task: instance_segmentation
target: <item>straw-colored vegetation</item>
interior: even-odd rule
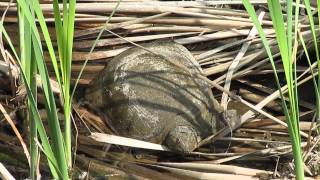
[[[2,16],[0,27],[0,48],[2,56],[0,63],[0,109],[4,116],[0,120],[0,178],[11,178],[9,171],[17,177],[26,175],[34,179],[41,176],[48,176],[59,179],[68,179],[78,177],[112,176],[157,179],[178,179],[183,177],[209,179],[230,179],[239,178],[246,179],[295,177],[299,179],[319,175],[319,156],[317,144],[319,140],[317,129],[320,115],[318,63],[319,55],[317,42],[319,23],[317,4],[308,0],[300,1],[251,1],[247,0],[217,1],[150,1],[128,0],[119,1],[105,0],[65,0],[61,1],[55,0],[18,0],[0,2],[0,9]],[[81,105],[81,88],[87,86],[92,78],[102,69],[107,61],[129,48],[160,39],[172,40],[187,47],[202,67],[205,75],[200,77],[212,85],[214,94],[225,109],[237,108],[242,118],[202,142],[196,151],[190,154],[178,155],[159,145],[113,135],[109,124],[102,116],[91,108]],[[145,150],[134,152],[127,151],[124,145]],[[15,136],[7,130],[8,123]],[[18,89],[15,81],[20,78],[19,85]],[[18,108],[22,104],[26,104],[26,108]],[[28,172],[18,169],[29,169]]]

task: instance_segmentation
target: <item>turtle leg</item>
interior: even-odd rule
[[[186,153],[191,152],[197,147],[200,140],[200,138],[195,130],[195,129],[190,126],[186,125],[178,125],[170,131],[167,136],[165,140],[165,144],[167,145],[169,149],[174,150],[172,151],[184,152]]]

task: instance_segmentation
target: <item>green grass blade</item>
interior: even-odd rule
[[[320,100],[318,99],[320,98],[319,95],[319,91],[317,83],[313,69],[311,63],[312,65],[311,61],[308,51],[308,50],[305,43],[304,39],[301,33],[297,33],[299,34],[299,38],[302,46],[304,50],[304,54],[305,53],[308,64],[309,65],[312,78],[313,84],[315,88],[314,88],[316,92],[315,91],[316,97],[316,99]]]
[[[35,52],[35,58],[37,62],[37,66],[39,71],[42,83],[42,87],[44,92],[45,98],[45,108],[48,116],[48,120],[50,132],[52,137],[52,142],[53,152],[55,153],[60,169],[60,170],[64,177],[68,177],[68,171],[66,159],[65,154],[65,147],[63,137],[60,128],[59,119],[58,121],[57,111],[56,107],[55,100],[49,79],[48,71],[47,70],[42,54],[43,54],[40,47],[39,48],[39,43],[33,41],[33,44]]]
[[[66,44],[64,34],[62,30],[63,28],[62,24],[61,17],[60,13],[58,0],[54,0],[53,3],[53,7],[54,13],[56,36],[58,49],[60,65],[60,70],[57,74],[56,72],[56,76],[58,75],[62,77],[61,79],[64,79],[64,75],[65,74],[61,73],[61,76],[59,72],[64,72],[64,68],[63,63],[60,62],[64,61],[62,59],[64,50],[63,52],[63,49],[65,42]],[[61,94],[63,99],[64,99],[63,95],[65,94],[62,92]],[[63,91],[63,89],[61,90]]]
[[[74,21],[75,17],[76,1],[74,0],[66,1],[68,0],[63,0],[62,12],[60,12],[59,4],[58,0],[54,0],[54,13],[55,19],[58,49],[59,49],[59,56],[61,71],[61,75],[62,85],[61,83],[62,92],[63,106],[64,110],[65,130],[64,136],[66,157],[69,167],[71,166],[71,135],[71,104],[70,91],[71,73],[72,57],[74,30]],[[60,20],[63,19],[63,21]]]
[[[317,39],[317,35],[315,26],[314,19],[310,4],[310,0],[304,0],[305,5],[307,13],[308,19],[309,19],[309,23],[312,34],[313,41],[316,55],[316,57],[318,64],[318,70],[320,70],[320,58],[318,44]],[[320,122],[320,99],[316,99],[317,109],[316,114],[316,118],[318,125]],[[317,3],[317,8],[318,16],[319,18],[320,12],[320,1],[318,0]],[[318,75],[318,86],[320,83],[320,75]],[[320,132],[320,128],[318,128],[318,133]],[[318,88],[317,92],[319,93],[320,91]],[[320,23],[320,18],[319,19],[318,17],[319,21]],[[317,96],[319,96],[318,94]],[[319,89],[319,86],[318,87]]]
[[[30,7],[35,13],[42,31],[44,39],[46,43],[49,54],[51,59],[52,59],[52,63],[55,73],[56,74],[58,83],[61,84],[60,75],[59,77],[60,72],[57,62],[53,47],[48,29],[46,25],[44,17],[38,0],[32,0],[32,4]],[[34,20],[27,6],[24,1],[25,0],[17,0],[18,4],[20,5],[23,10],[25,14],[26,19],[27,19],[31,26],[32,32],[34,32],[37,41],[41,42],[40,39],[40,37]]]
[[[49,164],[52,174],[54,178],[59,178],[56,168],[55,170],[53,167],[59,167],[52,150],[50,144],[48,140],[48,136],[47,135],[38,111],[37,108],[36,102],[31,89],[25,73],[20,62],[21,62],[16,52],[9,36],[4,28],[2,22],[0,25],[0,32],[2,32],[5,38],[9,45],[9,46],[13,53],[17,61],[18,66],[21,72],[22,77],[25,84],[26,89],[28,97],[30,101],[30,106],[32,114],[32,116],[37,124],[38,133],[42,143],[43,147],[46,152],[46,154],[48,154],[52,160]]]
[[[30,85],[30,88],[32,92],[34,97],[36,97],[37,91],[35,76],[36,72],[36,66],[34,62],[31,44],[31,29],[29,24],[25,19],[23,12],[19,9],[18,14],[19,18],[20,44],[20,57],[23,70],[24,69],[26,76],[26,78]],[[31,115],[32,114],[31,110],[31,106],[29,96],[28,98],[28,103],[27,101],[28,111],[27,119],[29,126],[30,131],[29,136],[29,147],[31,155],[30,166],[30,175],[31,179],[36,179],[38,166],[38,159],[39,157],[38,152],[38,148],[36,144],[35,139],[37,139],[37,126]],[[37,101],[36,98],[35,101]]]
[[[280,93],[280,97],[284,100],[283,95],[280,84],[277,72],[273,58],[272,54],[271,49],[267,40],[266,35],[263,30],[261,25],[255,13],[255,11],[253,7],[248,0],[242,0],[243,4],[245,7],[253,22],[256,27],[265,49],[270,61],[274,74],[277,87],[279,89]],[[286,108],[286,105],[285,106]]]
[[[301,153],[299,128],[298,123],[299,119],[298,118],[297,93],[295,93],[294,80],[295,74],[294,76],[295,71],[292,65],[292,56],[291,58],[292,50],[292,7],[287,7],[288,12],[287,21],[286,23],[291,26],[286,29],[284,19],[282,13],[281,6],[279,0],[268,1],[268,5],[274,28],[278,45],[280,51],[281,57],[285,72],[285,75],[288,87],[289,99],[289,109],[283,97],[283,93],[281,91],[279,80],[270,48],[265,35],[256,15],[253,7],[248,0],[243,0],[243,3],[246,9],[258,31],[261,39],[265,48],[271,64],[274,74],[277,86],[280,94],[283,110],[287,120],[289,134],[292,141],[292,147],[294,156],[295,168],[296,176],[298,180],[304,179],[304,174],[303,163]],[[287,6],[292,6],[292,0],[287,1]]]
[[[301,139],[299,131],[299,121],[298,98],[297,93],[296,93],[294,84],[296,80],[294,79],[295,73],[295,67],[291,66],[293,65],[291,54],[293,49],[289,49],[290,45],[292,48],[292,39],[286,36],[285,26],[285,22],[283,21],[283,17],[279,0],[274,0],[272,1],[268,1],[268,6],[270,10],[272,21],[275,25],[274,28],[276,32],[276,37],[280,51],[282,62],[284,67],[286,80],[288,87],[289,101],[290,105],[286,117],[288,125],[288,129],[292,144],[293,154],[294,154],[295,170],[297,179],[303,179],[304,177],[303,161],[302,158],[300,145],[301,143]],[[288,13],[287,18],[287,24],[292,26],[292,12],[286,12]],[[287,1],[287,6],[292,6],[292,1]],[[292,36],[292,27],[287,27],[290,31],[291,38]],[[287,37],[287,40],[284,40],[284,37]],[[292,8],[288,8],[291,10],[292,11]]]
[[[296,115],[297,123],[298,130],[300,130],[299,119],[300,119],[299,114],[299,105],[298,86],[298,80],[296,68],[297,55],[297,51],[299,44],[298,31],[299,33],[299,23],[300,5],[300,0],[296,0],[295,10],[294,19],[294,35],[293,39],[295,43],[294,53],[290,56],[294,61],[294,95],[296,98],[295,106],[296,112],[295,117]],[[301,143],[301,137],[299,132],[298,134],[298,139],[300,145]]]
[[[68,157],[69,166],[71,166],[72,161],[71,160],[71,155],[72,157],[71,150],[71,115],[72,105],[71,107],[72,100],[70,92],[71,73],[72,67],[72,55],[73,49],[74,29],[75,16],[76,6],[76,0],[70,0],[69,3],[68,19],[67,30],[67,58],[68,61],[66,69],[66,75],[67,73],[66,80],[66,87],[67,89],[66,94],[68,98],[66,99],[65,104],[65,114],[66,118],[65,135],[65,139],[67,146],[66,146]]]
[[[293,7],[292,3],[293,4],[292,0],[287,0],[287,29],[286,27],[287,31],[286,30],[287,38],[287,45],[288,51],[287,49],[288,54],[288,58],[291,59],[292,57],[292,53],[291,49],[293,49],[292,42],[293,44],[293,38],[292,40],[293,34],[293,21],[292,23],[293,15]]]
[[[59,168],[58,172],[61,172],[63,180],[68,178],[68,169],[67,165],[64,141],[60,128],[59,120],[58,119],[55,101],[51,87],[47,70],[43,56],[42,47],[38,32],[34,21],[31,20],[32,18],[31,14],[25,2],[21,0],[17,1],[21,6],[26,18],[31,26],[33,36],[32,43],[34,51],[36,63],[39,71],[42,82],[42,86],[44,94],[45,100],[45,104],[49,125],[50,132],[52,139],[52,144],[51,148],[56,161],[59,166],[54,166]],[[37,0],[33,0],[32,3],[31,10],[34,11],[37,16],[48,50],[51,57],[52,63],[58,65],[54,53],[54,51],[49,34],[39,3]],[[59,71],[55,71],[56,73],[60,71],[57,67],[55,68]],[[58,75],[56,79],[60,79]],[[38,134],[42,137],[41,133]]]
[[[80,79],[83,73],[84,69],[86,66],[91,56],[91,55],[95,48],[104,31],[108,28],[108,25],[111,19],[114,15],[120,4],[122,0],[118,0],[118,1],[115,7],[109,16],[105,24],[99,33],[93,44],[93,45],[90,50],[87,56],[85,61],[82,66],[77,78],[71,95],[71,99],[73,98],[74,94]]]

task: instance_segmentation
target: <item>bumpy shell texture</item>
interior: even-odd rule
[[[173,150],[183,152],[189,152],[194,150],[202,139],[216,132],[216,123],[220,118],[218,103],[214,100],[209,87],[204,81],[193,76],[167,61],[166,58],[179,63],[187,67],[194,73],[202,73],[200,66],[186,48],[178,44],[171,42],[155,42],[145,44],[144,47],[155,53],[149,52],[137,47],[129,49],[117,56],[109,62],[104,70],[92,81],[90,86],[86,92],[86,98],[93,106],[98,108],[104,112],[119,135],[166,145]]]

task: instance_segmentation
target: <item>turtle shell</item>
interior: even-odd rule
[[[179,63],[187,67],[194,73],[202,73],[201,68],[189,51],[183,46],[173,42],[153,42],[144,45],[149,51],[136,47],[127,50],[112,59],[107,65],[91,83],[86,92],[86,98],[92,106],[100,108],[111,121],[112,127],[116,130],[118,134],[127,137],[158,143],[162,143],[174,150],[190,152],[196,147],[200,140],[216,132],[216,122],[220,116],[218,104],[213,98],[210,87],[202,80],[195,77],[169,62],[166,58]]]

